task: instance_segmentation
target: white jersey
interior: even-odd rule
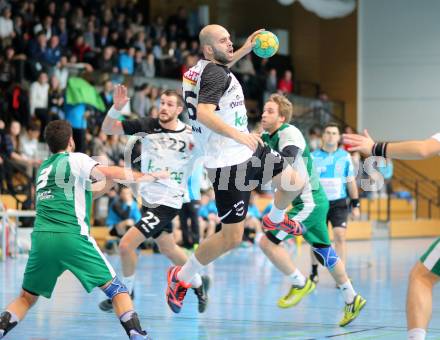
[[[197,120],[197,106],[199,102],[202,74],[206,67],[212,63],[206,60],[200,60],[198,63],[184,74],[182,87],[185,101],[189,112],[190,122],[197,147],[199,147],[204,157],[204,163],[207,168],[216,168],[234,165],[241,163],[251,158],[253,151],[246,146],[238,143],[234,140],[216,133]],[[247,126],[247,112],[245,107],[243,91],[241,85],[233,74],[229,73],[230,80],[219,101],[215,113],[227,124],[242,132],[249,133]]]
[[[177,209],[181,208],[187,189],[187,183],[191,170],[194,143],[190,127],[178,120],[178,128],[174,131],[162,128],[157,119],[147,118],[142,118],[138,120],[123,122],[124,133],[132,135],[135,134],[142,136],[141,171],[145,173],[167,170],[170,174],[169,178],[151,182],[140,183],[139,189],[142,199],[149,204],[154,204],[163,205]]]

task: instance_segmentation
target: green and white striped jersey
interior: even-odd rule
[[[92,206],[92,196],[90,175],[92,170],[98,163],[88,156],[81,153],[72,153],[65,152],[53,154],[43,162],[38,171],[36,193],[36,217],[34,231],[44,231],[70,233],[84,235],[89,235],[90,229],[90,217]]]

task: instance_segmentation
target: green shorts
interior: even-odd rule
[[[440,237],[435,241],[433,243],[429,248],[423,255],[420,259],[421,261],[428,270],[435,274],[435,275],[440,276]]]
[[[323,245],[330,246],[331,242],[329,236],[327,224],[327,216],[329,208],[329,204],[327,200],[322,200],[312,205],[310,204],[305,205],[301,204],[294,207],[287,212],[289,218],[301,222],[306,227],[306,231],[303,236],[308,243],[312,245],[318,244]],[[269,231],[278,241],[283,241],[293,237],[293,236],[283,231]]]
[[[102,286],[111,280],[116,276],[115,272],[98,247],[94,239],[91,237],[67,233],[41,232],[32,232],[32,244],[24,275],[22,288],[32,294],[37,295],[41,295],[47,298],[51,297],[58,278],[65,270],[68,270],[77,277],[87,292],[91,292],[96,287]]]

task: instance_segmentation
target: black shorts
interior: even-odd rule
[[[177,209],[162,205],[152,207],[144,206],[142,208],[142,217],[139,221],[135,226],[147,239],[151,237],[155,239],[160,236],[162,232],[172,233],[173,230],[172,225],[172,221],[174,217],[178,215],[179,210]]]
[[[329,220],[330,221],[332,225],[333,229],[335,227],[341,227],[346,228],[347,226],[347,221],[349,212],[349,208],[347,204],[347,200],[344,198],[345,199],[340,199],[332,201],[330,201],[329,210],[327,216],[327,224]]]
[[[274,177],[283,171],[288,164],[286,160],[278,153],[267,146],[258,146],[257,150],[249,160],[240,164],[220,168],[208,169],[208,175],[214,187],[216,203],[219,218],[222,222],[227,224],[240,222],[244,220],[247,214],[249,200],[251,191],[268,182]]]

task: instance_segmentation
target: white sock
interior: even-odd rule
[[[293,273],[288,276],[288,278],[291,284],[295,286],[302,287],[304,286],[306,282],[306,278],[305,277],[297,268]]]
[[[344,297],[345,303],[349,304],[353,302],[354,298],[356,295],[356,293],[352,285],[350,280],[347,280],[347,282],[341,285],[339,285],[341,291]]]
[[[200,274],[196,274],[190,282],[191,283],[191,287],[193,288],[197,288],[201,287],[202,283],[202,280]]]
[[[131,276],[123,277],[122,280],[127,289],[129,294],[132,294],[134,286],[135,274],[134,274]]]
[[[276,208],[275,204],[273,204],[268,216],[271,221],[275,223],[279,223],[283,221],[284,219],[285,209],[280,209]]]
[[[204,266],[198,261],[194,254],[193,253],[185,264],[181,269],[177,275],[178,279],[187,283],[191,282],[195,275],[202,270]]]
[[[12,312],[8,310],[6,310],[11,316],[10,322],[12,323],[17,322],[19,322],[20,321],[17,315]]]
[[[408,340],[425,340],[426,335],[426,331],[424,329],[420,328],[414,328],[408,331]]]

